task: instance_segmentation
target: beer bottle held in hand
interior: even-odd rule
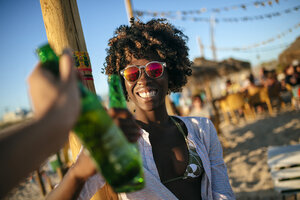
[[[127,109],[126,98],[125,100],[125,95],[124,95],[121,83],[120,76],[118,75],[113,74],[108,77],[109,91],[109,107],[112,108],[120,108]]]
[[[127,106],[125,96],[122,87],[120,77],[119,75],[113,74],[108,77],[109,91],[109,107],[112,108],[118,108],[127,109]],[[143,170],[142,163],[142,159],[139,152],[137,143],[129,143],[129,145],[133,152],[135,152],[135,155],[131,155],[134,157],[130,158],[139,162],[141,167],[139,173],[136,174],[134,178],[129,181],[127,186],[125,187],[139,188],[143,188],[145,183],[144,184]]]
[[[95,163],[97,168],[109,184],[111,185],[115,192],[132,192],[144,188],[144,180],[142,175],[142,164],[140,155],[135,145],[128,142],[120,128],[115,124],[104,108],[96,95],[88,90],[81,82],[78,82],[78,86],[81,94],[81,113],[78,120],[73,128],[73,130],[90,154]],[[47,44],[37,49],[37,53],[39,57],[43,67],[47,68],[50,71],[57,76],[59,76],[59,65],[58,63],[59,59],[51,48],[49,44]]]

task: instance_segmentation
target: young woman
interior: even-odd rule
[[[123,86],[127,99],[135,105],[133,114],[137,123],[142,130],[142,134],[138,142],[143,161],[145,175],[146,187],[140,191],[129,193],[119,194],[119,199],[235,199],[227,175],[227,170],[222,157],[222,148],[213,125],[208,118],[169,116],[166,109],[165,98],[168,93],[180,91],[187,81],[187,76],[191,75],[190,62],[188,58],[188,49],[186,45],[186,37],[180,30],[161,19],[144,23],[131,20],[131,26],[120,26],[116,31],[114,37],[110,39],[105,69],[107,74],[120,74],[123,78]],[[89,199],[105,182],[98,174],[87,180],[79,197],[83,199]]]

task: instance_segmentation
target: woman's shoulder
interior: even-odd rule
[[[205,149],[209,149],[211,142],[215,141],[217,134],[216,134],[214,126],[210,119],[203,117],[197,117],[189,116],[187,117],[179,117],[185,124],[187,128],[191,139],[195,140],[194,141],[202,143],[207,148]]]
[[[200,117],[188,116],[184,117],[180,116],[175,116],[182,120],[185,124],[188,130],[190,131],[204,133],[209,133],[211,129],[211,126],[213,126],[211,120],[205,117]]]
[[[182,121],[192,123],[190,124],[205,125],[209,125],[211,122],[211,120],[205,117],[191,116],[174,116],[177,117],[182,120]]]

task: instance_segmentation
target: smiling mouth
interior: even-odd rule
[[[153,89],[152,89],[148,91],[137,92],[137,95],[143,98],[151,98],[157,95],[158,91],[159,90]]]

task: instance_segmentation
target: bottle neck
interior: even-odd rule
[[[108,77],[109,91],[109,107],[112,108],[120,108],[127,109],[127,105],[126,100],[124,95],[123,90],[121,83],[121,81],[119,75],[117,75],[113,74]]]

